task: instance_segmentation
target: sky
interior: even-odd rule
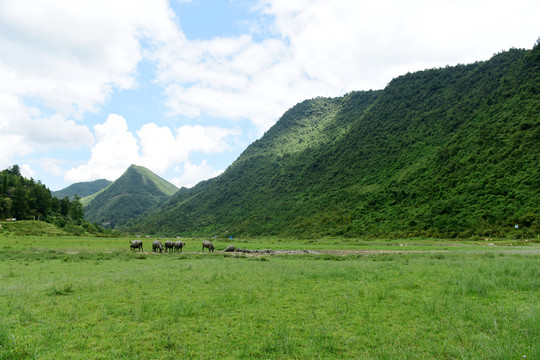
[[[532,48],[540,36],[540,0],[370,0],[76,0],[0,0],[0,171],[17,163],[25,177],[39,180],[54,192],[73,183],[105,178],[114,181],[132,164],[143,166],[179,187],[192,187],[200,181],[219,175],[254,141],[262,136],[285,111],[301,101],[319,96],[334,97],[356,90],[383,89],[394,77],[424,69],[470,63],[489,59],[493,54],[513,48]]]

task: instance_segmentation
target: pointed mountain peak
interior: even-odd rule
[[[142,182],[145,186],[156,187],[159,193],[162,193],[163,195],[170,196],[177,192],[178,188],[174,185],[166,180],[157,175],[150,170],[142,166],[132,164],[116,182],[122,182],[126,181],[131,182],[135,181],[135,176],[140,176],[140,179],[137,179],[136,182],[142,180]]]
[[[179,190],[176,186],[163,179],[145,167],[135,165],[131,165],[121,176],[108,187],[98,194],[85,206],[85,216],[88,220],[104,224],[111,224],[110,226],[120,226],[131,219],[156,206],[166,200]]]

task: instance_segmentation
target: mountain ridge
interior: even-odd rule
[[[174,194],[178,189],[173,185],[142,166],[131,165],[118,179],[99,192],[83,199],[85,217],[87,220],[113,227],[120,227],[128,220],[139,215],[160,204]]]
[[[263,137],[251,144],[223,174],[177,194],[155,211],[130,223],[130,230],[160,234],[260,236],[265,235],[305,237],[336,236],[502,236],[513,232],[516,224],[521,234],[536,234],[540,225],[538,148],[536,139],[540,138],[540,49],[538,43],[530,50],[514,49],[494,55],[489,61],[410,73],[392,80],[383,91],[353,92],[334,99],[318,98],[302,102],[287,111]]]
[[[104,179],[93,180],[95,181],[84,182],[80,182],[72,184],[65,188],[60,190],[51,192],[52,196],[55,196],[61,199],[68,196],[72,201],[76,195],[80,198],[83,198],[93,194],[103,189],[112,183],[111,181]]]

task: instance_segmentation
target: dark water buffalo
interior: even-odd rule
[[[166,252],[170,252],[174,251],[174,244],[176,244],[172,241],[165,241],[164,245],[165,251]]]
[[[141,240],[132,240],[134,241],[130,241],[130,249],[132,250],[139,249],[139,251],[143,251],[143,244]]]
[[[214,251],[214,247],[212,243],[209,241],[203,241],[202,247],[202,251],[204,252],[204,248],[208,248],[210,253],[210,251],[212,252]]]
[[[234,252],[236,250],[235,246],[231,245],[227,245],[229,246],[223,251],[228,252]]]
[[[156,252],[157,252],[158,249],[160,253],[161,252],[162,252],[164,248],[162,243],[160,241],[156,240],[154,240],[152,244],[153,251]]]
[[[185,245],[185,243],[181,241],[176,241],[174,244],[174,249],[177,251],[182,252],[182,249]]]

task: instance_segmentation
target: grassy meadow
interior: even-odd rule
[[[19,236],[0,234],[0,359],[288,359],[540,359],[540,242],[498,241],[451,241],[426,239],[400,240],[343,240],[337,239],[303,240],[265,239],[215,241],[216,253],[201,253],[201,239],[186,239],[184,253],[156,254],[151,252],[151,239],[143,239],[144,253],[129,251],[129,238],[101,238],[57,236]],[[305,254],[268,254],[255,256],[221,252],[229,244],[251,249],[313,250]]]

